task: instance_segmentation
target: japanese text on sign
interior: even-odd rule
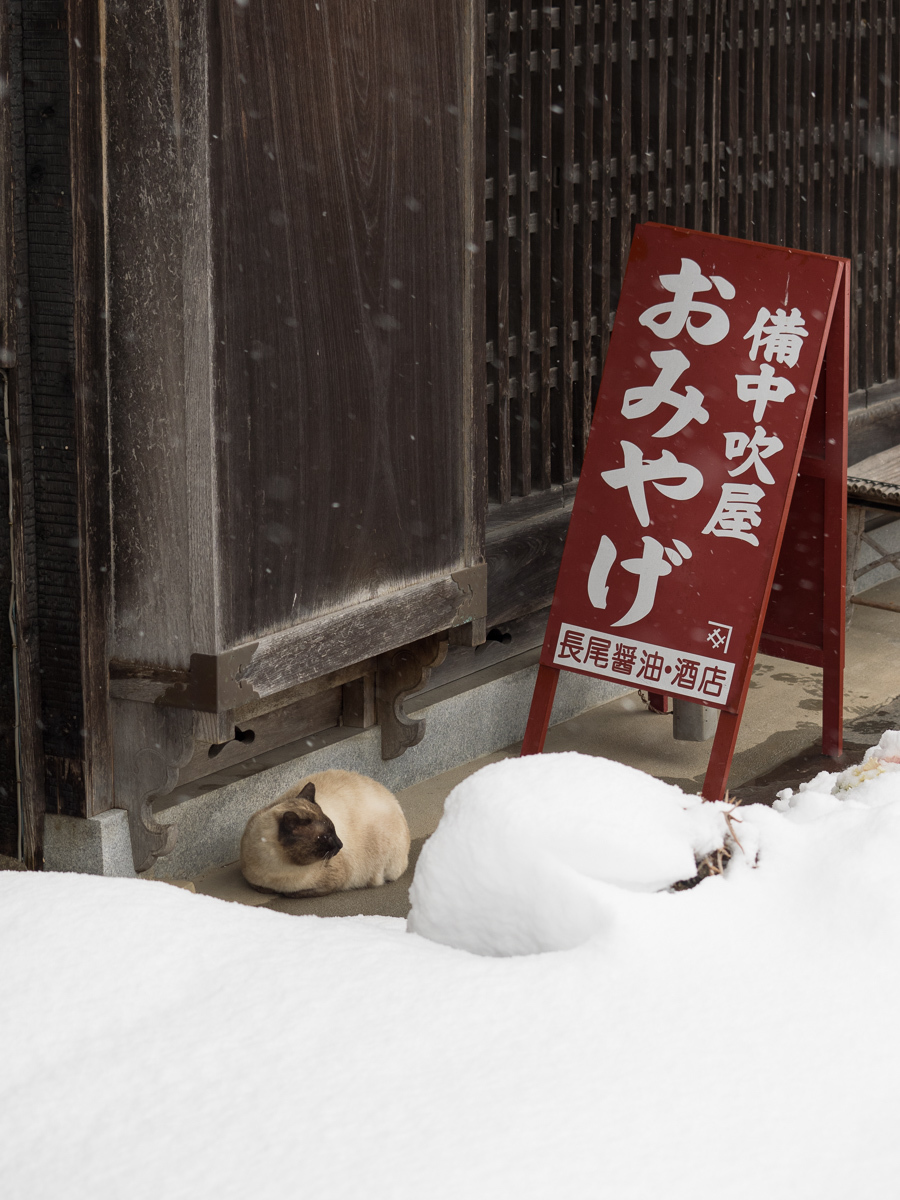
[[[679,536],[664,540],[644,534],[640,556],[624,555],[606,532],[600,537],[586,583],[591,606],[606,609],[612,572],[617,568],[637,578],[632,605],[612,627],[633,625],[652,614],[661,581],[691,559],[700,537],[736,539],[758,548],[766,488],[775,483],[772,460],[785,448],[780,436],[766,428],[768,406],[785,404],[797,389],[784,372],[796,368],[808,333],[801,310],[760,306],[750,327],[740,337],[751,344],[746,352],[753,363],[762,357],[757,374],[733,373],[732,399],[737,402],[735,428],[724,431],[724,444],[720,448],[723,482],[702,527],[679,528]],[[734,283],[719,275],[705,276],[696,260],[683,256],[679,273],[658,275],[660,287],[672,294],[672,299],[644,309],[638,321],[659,339],[670,340],[686,332],[701,352],[722,342],[732,326],[726,305],[738,295]],[[711,468],[708,451],[699,462],[663,448],[657,458],[647,450],[641,425],[635,427],[634,440],[619,440],[620,465],[601,474],[608,488],[625,492],[638,523],[645,529],[652,525],[653,490],[673,501],[688,501],[701,493]],[[689,382],[693,359],[675,347],[651,351],[650,359],[657,372],[656,378],[624,391],[620,415],[630,422],[649,422],[646,434],[655,439],[673,439],[693,423],[703,426],[711,419],[703,391]],[[741,413],[744,404],[752,406],[752,412]],[[696,298],[712,292],[708,301]]]
[[[734,664],[626,638],[601,634],[592,630],[564,623],[560,629],[553,662],[562,667],[575,667],[593,674],[616,677],[635,686],[677,694],[696,701],[708,703],[722,703],[727,696],[734,670]]]

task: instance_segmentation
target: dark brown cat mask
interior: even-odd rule
[[[343,844],[337,834],[333,823],[322,810],[315,799],[315,785],[309,781],[290,803],[291,807],[281,813],[278,820],[278,839],[290,861],[299,866],[334,857],[342,848]]]

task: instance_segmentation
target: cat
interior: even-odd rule
[[[407,868],[411,834],[397,798],[377,781],[350,771],[329,770],[309,776],[249,819],[241,841],[240,864],[243,877],[255,890],[293,897],[319,896],[338,891],[375,886],[396,880]]]

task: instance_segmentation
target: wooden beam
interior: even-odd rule
[[[105,214],[104,157],[102,122],[105,50],[105,31],[96,0],[69,0],[70,45],[70,110],[73,229],[73,272],[75,303],[73,313],[75,414],[77,449],[78,532],[80,560],[80,626],[83,721],[83,779],[85,815],[90,817],[113,806],[112,737],[107,668],[112,564],[106,322]]]

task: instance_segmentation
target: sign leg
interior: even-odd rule
[[[826,434],[824,496],[824,554],[823,663],[823,755],[838,757],[842,754],[843,713],[843,685],[847,592],[847,547],[848,519],[846,495],[847,457],[847,396],[849,377],[849,263],[844,263],[825,352]]]
[[[842,751],[843,693],[841,664],[836,667],[826,661],[823,672],[823,705],[822,718],[823,722],[822,745],[823,755],[835,758],[841,757]]]
[[[549,724],[559,676],[559,669],[541,664],[538,672],[521,752],[521,757],[542,752]]]
[[[740,724],[741,711],[735,713],[723,710],[719,714],[717,729],[702,790],[703,799],[710,801],[722,800],[724,797]]]

